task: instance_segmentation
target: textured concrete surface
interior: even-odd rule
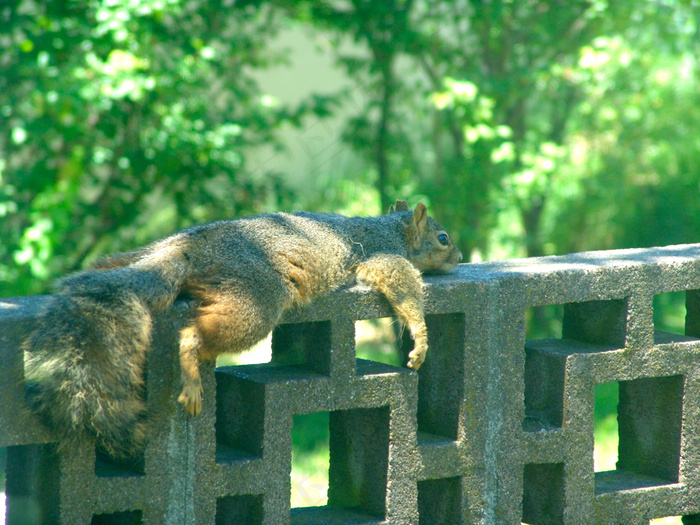
[[[24,411],[23,360],[19,344],[44,300],[40,297],[0,300],[0,393],[0,446],[7,447],[7,523],[282,524],[520,524],[647,524],[651,518],[685,514],[685,523],[700,523],[700,278],[700,244],[463,265],[453,275],[426,278],[426,308],[431,350],[420,372],[354,359],[354,321],[391,315],[386,300],[360,287],[341,291],[288,315],[274,335],[272,363],[220,368],[204,366],[204,412],[196,419],[185,418],[176,401],[179,388],[177,329],[188,316],[189,305],[180,302],[158,321],[147,373],[147,395],[153,413],[151,441],[142,459],[124,465],[97,454],[90,444],[75,454],[57,452],[49,433]],[[330,413],[329,503],[326,507],[290,509],[291,416],[321,411]],[[620,457],[615,471],[593,472],[593,416],[595,384],[619,382]],[[663,334],[654,329],[652,300],[656,294],[686,290],[687,315],[685,334]],[[525,341],[526,311],[542,305],[562,305],[562,338]]]

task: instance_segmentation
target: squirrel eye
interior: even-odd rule
[[[449,238],[447,234],[443,233],[437,236],[438,240],[443,246],[447,246],[449,243]]]

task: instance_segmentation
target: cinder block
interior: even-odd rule
[[[183,301],[158,318],[147,373],[147,399],[152,411],[152,433],[143,457],[130,462],[115,462],[89,444],[77,452],[57,452],[50,434],[24,409],[22,341],[44,301],[42,297],[0,300],[0,350],[4,364],[0,371],[0,444],[7,447],[7,523],[291,524],[554,524],[647,523],[652,518],[684,514],[684,523],[698,523],[700,504],[700,244],[463,265],[452,275],[426,278],[426,309],[430,348],[426,362],[419,372],[355,358],[354,321],[392,315],[387,300],[361,287],[342,290],[287,315],[273,335],[272,363],[214,369],[213,364],[203,364],[204,410],[198,418],[186,418],[176,401],[179,391],[178,330],[191,315],[191,306]],[[294,415],[328,411],[331,439],[328,505],[315,508],[290,508],[291,433]],[[614,381],[620,385],[618,465],[612,472],[593,472],[593,415],[595,385]],[[687,316],[684,334],[661,334],[654,327],[653,300],[657,294],[685,291]],[[561,338],[526,341],[526,311],[553,304],[563,312]]]

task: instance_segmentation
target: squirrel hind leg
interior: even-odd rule
[[[203,389],[199,366],[200,361],[216,359],[220,354],[241,352],[248,349],[266,337],[277,323],[285,305],[281,299],[277,302],[267,297],[264,304],[254,298],[232,293],[221,293],[217,295],[211,293],[207,295],[208,305],[199,307],[197,316],[193,323],[180,331],[180,360],[183,388],[178,400],[187,414],[194,416],[198,415],[202,408],[202,397]]]
[[[183,405],[183,409],[189,416],[197,416],[201,411],[203,390],[199,367],[199,363],[201,347],[201,338],[196,326],[189,326],[182,329],[180,333],[180,357],[181,373],[183,389],[177,401]]]

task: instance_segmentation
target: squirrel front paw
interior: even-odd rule
[[[178,402],[182,404],[185,412],[186,413],[191,416],[196,416],[201,412],[202,404],[202,397],[203,389],[198,380],[196,383],[186,384],[183,389],[182,392],[178,398]]]
[[[428,348],[427,345],[420,345],[416,344],[413,350],[408,354],[409,360],[407,364],[408,367],[414,370],[418,370],[424,361],[425,359]]]

